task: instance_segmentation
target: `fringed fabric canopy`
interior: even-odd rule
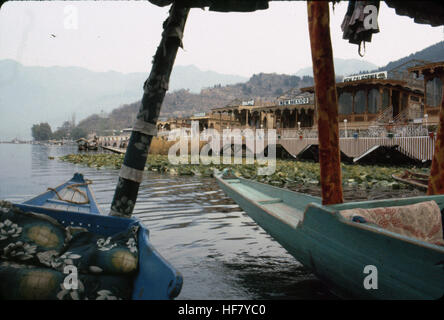
[[[444,25],[444,3],[441,1],[389,1],[385,1],[388,6],[394,9],[398,15],[407,16],[414,19],[414,22],[422,24],[427,24],[434,26]],[[183,5],[192,8],[201,8],[208,7],[210,11],[229,12],[248,12],[266,9],[269,7],[269,3],[273,1],[301,1],[299,0],[180,0]],[[152,3],[159,6],[166,6],[172,4],[176,0],[148,0]],[[380,1],[349,1],[352,3],[359,3],[370,2],[377,3]],[[331,1],[334,3],[340,1]]]

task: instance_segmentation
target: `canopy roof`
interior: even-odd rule
[[[414,19],[415,23],[426,24],[434,26],[444,25],[444,2],[440,1],[393,1],[387,0],[386,3],[389,7],[394,8],[398,15],[407,16]],[[249,12],[259,10],[268,9],[270,1],[301,1],[299,0],[180,0],[180,2],[185,6],[193,8],[201,8],[208,7],[210,11],[229,12]],[[152,3],[159,6],[166,6],[171,4],[177,0],[148,0]],[[335,3],[340,1],[331,1]]]
[[[388,6],[395,9],[395,10],[398,15],[407,16],[414,19],[414,22],[422,24],[428,24],[434,26],[444,25],[444,1],[417,1],[385,1]]]

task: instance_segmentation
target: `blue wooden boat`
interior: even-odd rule
[[[183,281],[181,274],[174,269],[154,248],[149,241],[149,232],[142,222],[135,218],[125,218],[102,215],[87,180],[81,174],[76,173],[71,180],[30,200],[14,205],[26,212],[33,212],[47,215],[57,220],[64,226],[73,226],[86,228],[90,231],[105,236],[109,236],[125,230],[132,224],[136,222],[139,227],[138,236],[138,247],[139,260],[138,273],[134,281],[132,299],[137,300],[156,299],[154,300],[173,299],[180,293]],[[82,196],[69,187],[74,186],[86,194],[89,199],[88,203],[77,204],[72,202],[85,202]],[[63,198],[67,199],[71,196],[71,202],[62,201],[58,198],[57,193]]]
[[[93,193],[90,187],[91,181],[89,180],[85,180],[82,174],[75,173],[73,177],[68,181],[54,188],[49,188],[46,192],[24,202],[22,204],[31,207],[41,207],[66,211],[96,214],[102,214],[100,209],[97,204]]]
[[[444,295],[444,247],[395,233],[373,224],[355,222],[344,218],[338,211],[355,208],[369,208],[401,206],[432,200],[436,201],[442,213],[444,206],[444,195],[427,196],[404,199],[343,203],[334,205],[322,205],[320,198],[275,187],[246,179],[226,176],[227,172],[220,172],[215,174],[219,185],[249,216],[300,262],[328,285],[339,297],[366,299],[438,299]],[[367,275],[364,271],[365,266],[375,266],[377,270],[378,289],[366,289],[363,284]]]

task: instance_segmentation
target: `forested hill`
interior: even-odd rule
[[[202,112],[207,112],[213,108],[225,106],[235,99],[255,99],[270,100],[293,88],[299,88],[313,85],[313,78],[309,76],[301,76],[278,74],[267,74],[261,73],[252,76],[247,82],[222,86],[218,85],[208,88],[202,89],[199,94],[190,92],[189,90],[180,90],[167,93],[162,108],[161,117],[174,117],[189,116],[195,113]],[[97,115],[93,115],[80,122],[79,126],[91,132],[94,131],[100,132],[105,129],[120,129],[132,126],[135,116],[140,105],[140,101],[124,105],[115,109],[106,117],[100,117]],[[444,60],[444,40],[420,51],[411,54],[405,57],[387,64],[387,65],[375,70],[361,70],[361,73],[374,72],[384,70],[390,70],[402,65],[401,69],[406,68],[410,66],[407,62],[413,59],[422,60],[433,62]]]
[[[411,54],[410,55],[395,61],[390,62],[385,66],[378,69],[378,71],[385,70],[390,70],[395,68],[413,59],[423,60],[431,62],[444,61],[444,41],[441,41],[422,50]]]
[[[299,88],[313,85],[313,78],[308,76],[299,77],[281,74],[269,74],[261,73],[252,76],[247,82],[224,86],[218,85],[208,88],[202,89],[200,94],[193,93],[188,90],[180,90],[167,93],[164,100],[160,117],[178,117],[189,116],[201,112],[209,112],[212,108],[223,107],[235,99],[258,99],[269,101],[274,99],[289,90],[295,88]],[[90,132],[96,131],[100,134],[103,130],[112,129],[121,129],[132,126],[136,114],[140,105],[140,101],[123,105],[115,109],[106,117],[95,114],[81,121],[78,126],[83,128]]]
[[[436,62],[444,60],[444,41],[441,41],[422,50],[418,51],[400,59],[393,61],[389,62],[388,64],[377,69],[369,70],[363,70],[359,73],[368,73],[382,71],[389,71],[400,67],[398,71],[406,70],[406,69],[415,65],[421,64],[420,61],[430,62]],[[413,61],[418,59],[419,61]],[[407,63],[411,61],[413,63]]]

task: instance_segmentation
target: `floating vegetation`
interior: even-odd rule
[[[230,167],[235,175],[280,187],[286,187],[292,189],[298,188],[303,186],[308,187],[320,186],[320,168],[318,163],[289,160],[276,160],[276,169],[274,173],[270,175],[258,175],[259,163],[251,164],[242,164],[223,164],[221,159],[220,164],[211,164],[207,165],[201,164],[182,164],[171,164],[166,155],[149,155],[144,170],[182,176],[191,175],[195,175],[207,177],[212,176],[214,169],[222,170]],[[399,189],[410,188],[408,186],[397,182],[392,178],[392,174],[399,174],[404,172],[405,168],[395,167],[372,166],[350,165],[342,164],[342,178],[344,187],[358,188],[363,190],[378,189],[390,189],[394,190]],[[59,158],[60,160],[83,165],[99,169],[102,168],[120,169],[125,155],[114,154],[96,153],[94,154],[70,154]],[[424,169],[419,169],[415,171],[428,172]]]

